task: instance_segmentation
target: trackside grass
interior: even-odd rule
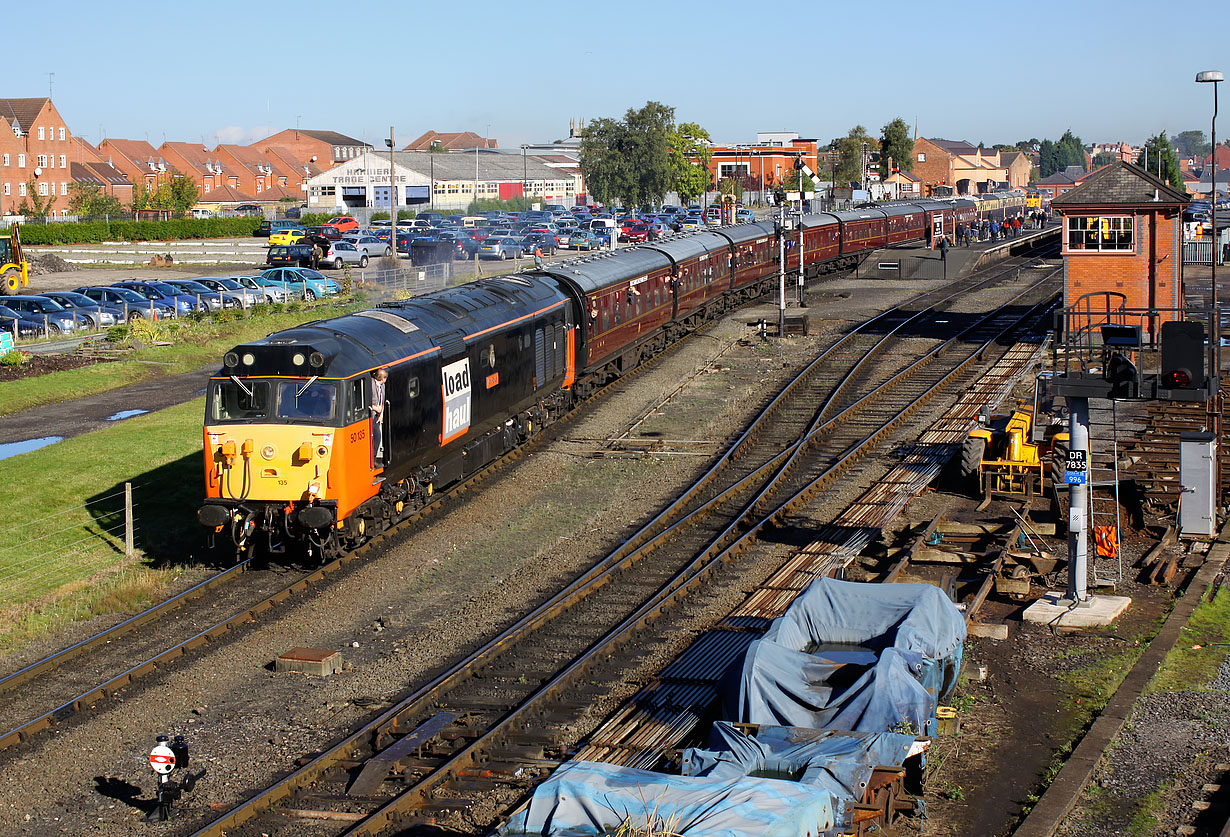
[[[311,321],[336,316],[365,307],[364,300],[356,298],[344,302],[313,305],[261,306],[245,316],[230,314],[196,320],[188,319],[158,323],[151,332],[143,322],[133,333],[122,327],[115,335],[134,347],[125,359],[13,381],[0,382],[0,417],[24,410],[97,394],[155,377],[193,371],[219,364],[223,354],[237,344],[263,337],[273,332]],[[132,339],[144,335],[147,340]],[[153,345],[165,341],[170,345]]]
[[[1207,590],[1203,600],[1193,612],[1174,647],[1169,653],[1147,688],[1146,693],[1208,690],[1230,651],[1230,592],[1220,588],[1210,602]]]
[[[204,538],[194,515],[203,491],[201,442],[203,399],[196,400],[0,461],[0,506],[9,511],[0,525],[0,647],[11,646],[65,622],[102,613],[134,611],[155,599],[184,564],[203,560]],[[124,482],[133,483],[135,556],[124,557]]]

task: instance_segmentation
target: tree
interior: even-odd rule
[[[660,202],[671,187],[678,184],[678,175],[683,171],[677,159],[672,161],[672,138],[688,133],[683,127],[700,127],[691,124],[675,127],[673,108],[651,101],[639,109],[628,109],[623,120],[602,118],[590,121],[582,137],[581,154],[581,168],[590,193],[605,203],[617,198],[627,206]],[[688,172],[685,187],[694,189],[693,175]],[[707,167],[701,176],[706,187],[709,181]]]
[[[835,175],[835,186],[839,184],[857,184],[861,186],[864,176],[863,166],[865,152],[876,146],[876,141],[869,136],[864,126],[856,125],[847,136],[833,141],[831,148],[839,152],[839,161]]]
[[[169,198],[170,208],[180,212],[185,212],[193,207],[199,201],[199,192],[197,184],[190,178],[177,171],[172,169],[169,185]]]
[[[101,186],[75,182],[68,186],[68,206],[71,213],[78,216],[94,216],[120,214],[124,210],[119,200],[112,195],[108,195]]]
[[[1207,137],[1202,130],[1189,130],[1180,132],[1173,138],[1173,146],[1179,155],[1186,158],[1197,157],[1203,157],[1209,154],[1211,147]]]
[[[1078,166],[1084,169],[1086,165],[1086,160],[1083,142],[1068,129],[1058,141],[1042,140],[1038,146],[1040,157],[1040,175],[1044,178],[1061,171],[1070,166]]]
[[[52,212],[52,207],[55,201],[54,183],[46,196],[38,194],[37,184],[35,178],[31,176],[26,183],[27,196],[22,198],[17,210],[18,214],[29,217],[48,217]]]
[[[743,192],[743,185],[740,178],[728,176],[720,180],[717,185],[717,190],[720,195],[732,195],[738,200],[742,200]],[[681,198],[685,197],[680,192]]]
[[[881,177],[886,177],[891,173],[887,170],[890,158],[895,168],[906,171],[912,171],[914,162],[913,145],[908,124],[902,118],[898,117],[883,126],[880,142],[881,161],[880,166]]]
[[[1118,160],[1118,154],[1114,152],[1104,151],[1093,156],[1092,163],[1092,169],[1097,169],[1110,164]]]
[[[672,128],[669,139],[669,156],[673,189],[685,203],[704,194],[712,187],[712,178],[709,167],[712,158],[709,133],[696,123],[684,123]],[[741,197],[741,185],[739,191]]]
[[[1138,158],[1136,164],[1159,177],[1162,181],[1182,191],[1186,191],[1178,158],[1167,137],[1166,132],[1161,133],[1147,140],[1144,149]]]

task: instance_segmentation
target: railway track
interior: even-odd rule
[[[882,339],[824,379],[814,363],[786,389],[810,406],[796,407],[789,397],[779,397],[696,486],[609,556],[507,631],[358,731],[263,792],[196,832],[200,835],[263,833],[292,819],[304,833],[376,834],[395,825],[429,824],[480,802],[485,812],[467,821],[467,828],[490,828],[539,771],[554,765],[576,742],[578,713],[616,686],[631,663],[628,646],[647,647],[672,632],[670,622],[704,605],[695,595],[724,585],[742,589],[748,579],[724,570],[766,530],[812,501],[818,491],[862,461],[939,392],[969,384],[980,360],[1018,322],[1041,317],[1041,309],[1054,300],[1047,279],[1031,286],[1010,303],[892,373],[867,393],[850,383],[895,341]],[[827,391],[822,399],[798,394],[809,387]],[[1045,297],[1021,305],[1020,296]],[[906,323],[916,316],[896,315]]]
[[[0,679],[0,695],[7,695],[0,717],[0,751],[20,744],[109,698],[141,678],[263,616],[328,579],[370,558],[394,534],[403,532],[442,507],[451,498],[460,497],[529,452],[556,438],[577,409],[519,448],[360,547],[320,567],[298,572],[286,569],[255,571],[250,561],[244,561],[147,610]],[[933,290],[864,323],[823,355],[824,360],[854,354],[867,359],[872,353],[868,348],[881,344],[883,357],[890,338],[972,290],[992,284],[1032,258],[1032,252],[1004,264]],[[811,385],[823,391],[835,385],[832,368],[823,363],[812,363]],[[833,407],[850,391],[860,366],[854,366],[829,402]],[[616,391],[631,378],[627,375],[595,394],[583,407],[587,408]],[[794,416],[765,437],[769,449],[784,439],[780,427],[799,425],[800,416]],[[731,451],[738,451],[745,461],[754,461],[758,456],[745,457],[750,437],[732,447],[719,465],[719,470],[731,461]],[[217,609],[204,604],[225,603],[230,615],[217,619]],[[653,366],[650,362],[628,374],[633,375]],[[93,684],[83,690],[81,682]]]

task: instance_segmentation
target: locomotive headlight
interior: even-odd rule
[[[255,364],[256,357],[251,353],[245,353],[242,358],[243,365],[251,366]]]
[[[238,366],[240,360],[238,354],[234,352],[227,352],[224,356],[224,365],[229,368],[232,368]]]
[[[261,450],[261,455],[264,459],[269,460],[273,459],[276,453],[276,449],[274,445],[270,444],[264,446]]]
[[[296,366],[301,366],[305,364],[306,359],[303,353],[295,353],[292,358],[292,363]]]
[[[317,448],[317,455],[322,458],[326,457],[328,453],[328,447],[322,445]]]
[[[319,368],[324,366],[325,360],[324,355],[320,352],[312,352],[309,358],[309,362],[312,367]]]

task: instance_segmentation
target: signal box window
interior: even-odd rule
[[[1067,217],[1067,250],[1072,251],[1095,252],[1129,252],[1134,250],[1134,229],[1132,217]]]

